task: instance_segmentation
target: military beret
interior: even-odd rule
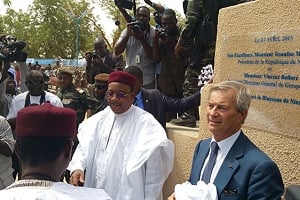
[[[49,77],[49,81],[47,83],[48,85],[59,86],[59,81],[57,77]]]
[[[109,77],[109,74],[105,73],[102,73],[98,74],[94,77],[95,81],[107,82]]]
[[[110,73],[108,81],[108,83],[115,82],[117,82],[122,83],[128,85],[132,90],[135,86],[136,82],[136,78],[132,75],[127,72],[123,71],[115,71],[111,73]]]
[[[64,73],[72,75],[75,73],[75,69],[73,69],[70,67],[61,67],[58,69],[58,73]]]
[[[20,110],[17,115],[16,122],[16,136],[29,137],[48,137],[46,138],[55,137],[71,137],[75,135],[76,131],[76,112],[69,108],[56,107],[49,103],[45,103],[41,105],[34,105],[26,107]]]

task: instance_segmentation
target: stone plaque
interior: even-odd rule
[[[215,76],[216,81],[231,80],[235,80],[244,84],[250,89],[252,96],[251,108],[246,123],[247,126],[253,127],[274,132],[286,134],[295,137],[300,138],[300,76],[300,29],[290,29],[288,30],[280,30],[272,32],[262,32],[247,34],[225,36],[220,36],[219,40],[218,53],[221,56],[216,60],[218,72]]]

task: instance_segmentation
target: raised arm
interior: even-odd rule
[[[124,30],[121,35],[114,48],[115,52],[115,56],[116,54],[117,56],[121,54],[125,51],[127,44],[127,43],[129,39],[132,34],[132,26],[127,26],[127,29]]]
[[[161,4],[152,2],[153,1],[148,0],[144,0],[144,2],[156,10],[157,12],[162,13],[165,9]]]

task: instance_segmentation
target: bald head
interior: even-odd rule
[[[107,54],[107,46],[103,38],[99,37],[97,37],[93,42],[93,46],[95,51],[99,54],[101,58],[105,57]]]
[[[94,39],[93,44],[94,45],[102,44],[105,45],[105,42],[103,38],[99,37],[98,37]]]

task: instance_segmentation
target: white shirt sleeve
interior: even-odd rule
[[[68,168],[66,169],[70,170],[70,173],[73,174],[71,173],[77,169],[79,169],[83,171],[86,169],[86,158],[84,153],[84,149],[83,149],[84,147],[80,144],[82,143],[79,143],[72,158],[71,163],[70,161]]]

